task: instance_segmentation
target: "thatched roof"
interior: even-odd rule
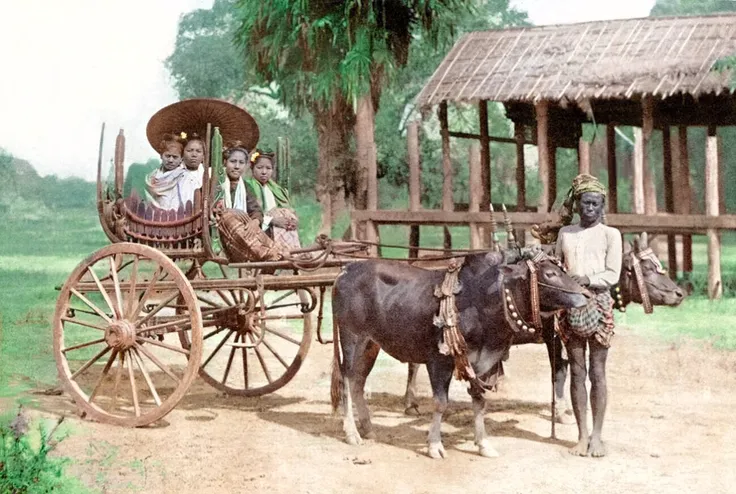
[[[454,102],[488,100],[497,101],[578,100],[598,98],[630,98],[637,95],[652,94],[661,98],[680,93],[696,96],[706,93],[718,93],[729,90],[730,73],[711,70],[715,62],[722,57],[736,54],[736,13],[709,16],[644,18],[508,29],[469,33],[461,38],[447,55],[419,95],[417,101],[420,106],[432,106],[445,100]]]

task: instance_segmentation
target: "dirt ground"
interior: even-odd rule
[[[383,355],[368,382],[377,439],[357,448],[344,443],[340,419],[332,415],[329,403],[329,375],[332,347],[313,344],[304,366],[292,382],[272,395],[251,399],[224,396],[199,380],[175,410],[154,428],[128,429],[83,421],[75,417],[73,404],[67,396],[41,398],[39,413],[47,416],[69,414],[73,434],[59,445],[59,452],[76,460],[70,471],[89,485],[105,492],[188,493],[219,492],[318,493],[332,492],[415,493],[447,492],[480,493],[661,493],[665,492],[722,493],[736,491],[736,427],[732,416],[736,405],[736,355],[688,343],[672,344],[619,327],[609,359],[609,406],[604,432],[610,455],[601,459],[573,457],[567,453],[577,436],[575,425],[557,425],[558,440],[550,440],[548,366],[545,349],[540,344],[513,348],[501,389],[490,396],[486,424],[501,458],[487,459],[478,456],[472,441],[472,410],[463,385],[454,381],[451,388],[452,405],[443,425],[443,439],[449,455],[446,460],[433,460],[426,456],[426,434],[431,417],[431,398],[426,371],[420,371],[421,416],[404,416],[402,400],[407,367]]]

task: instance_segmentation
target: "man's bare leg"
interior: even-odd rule
[[[587,377],[586,362],[586,352],[587,340],[576,336],[572,336],[567,343],[568,356],[570,361],[571,381],[570,386],[573,411],[578,425],[579,436],[577,445],[570,449],[571,454],[582,456],[587,456],[589,439],[588,435],[587,418],[587,392],[586,381]]]
[[[589,341],[590,347],[590,369],[591,391],[591,405],[593,417],[593,430],[589,444],[589,453],[594,457],[601,457],[606,455],[606,448],[601,438],[602,429],[607,405],[607,392],[606,365],[608,350],[592,337]]]

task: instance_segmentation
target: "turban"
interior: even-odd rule
[[[594,176],[586,174],[579,174],[573,181],[571,191],[574,198],[578,197],[584,193],[592,192],[601,194],[605,196],[607,192],[606,187]]]
[[[599,193],[605,197],[607,193],[606,187],[594,176],[587,174],[580,174],[573,179],[572,185],[563,203],[558,212],[561,218],[562,225],[568,225],[572,222],[574,211],[574,203],[583,193]]]

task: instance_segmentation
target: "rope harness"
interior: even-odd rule
[[[647,287],[647,283],[643,275],[641,264],[645,261],[651,261],[659,274],[667,274],[663,268],[660,261],[651,248],[647,248],[638,252],[632,252],[629,254],[632,258],[632,267],[625,269],[627,290],[630,298],[633,291],[631,286],[632,282],[635,283],[641,298],[643,308],[645,313],[649,314],[653,313],[653,305]],[[619,311],[625,312],[625,308],[623,304],[623,299],[619,288],[617,287],[617,292],[615,296]]]
[[[442,340],[438,343],[440,354],[452,356],[455,364],[454,373],[456,379],[469,381],[472,386],[485,390],[492,390],[495,383],[490,384],[478,378],[467,357],[467,344],[459,328],[459,314],[456,304],[455,295],[463,289],[458,278],[462,264],[462,260],[452,260],[445,274],[442,284],[435,286],[434,296],[440,299],[439,313],[434,318],[435,326],[442,329]],[[531,324],[527,323],[521,315],[510,288],[506,286],[504,279],[503,272],[499,272],[499,283],[501,287],[504,299],[503,304],[504,318],[508,327],[515,333],[522,331],[533,333],[542,328],[537,264],[547,257],[544,253],[539,253],[531,260],[525,260],[529,273],[531,317]],[[494,376],[489,376],[490,381]]]

